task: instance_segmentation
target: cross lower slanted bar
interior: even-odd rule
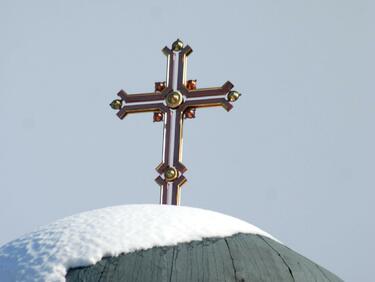
[[[127,115],[133,113],[154,112],[154,122],[164,122],[163,139],[163,147],[162,162],[158,165],[156,169],[159,175],[155,180],[160,186],[160,203],[165,204],[180,205],[181,186],[187,181],[184,175],[187,169],[182,163],[182,144],[183,122],[186,118],[190,119],[195,118],[195,112],[197,108],[214,107],[220,106],[229,112],[232,108],[232,102],[236,101],[241,95],[236,91],[232,91],[233,85],[229,80],[223,86],[219,87],[196,89],[196,80],[186,80],[186,75],[187,57],[192,53],[192,49],[188,45],[184,47],[180,40],[176,40],[173,44],[171,49],[165,47],[162,51],[167,57],[167,73],[165,82],[159,82],[155,83],[155,92],[139,94],[134,94],[128,95],[123,89],[118,93],[119,99],[114,100],[111,104],[112,108],[119,110],[117,114],[121,120]]]

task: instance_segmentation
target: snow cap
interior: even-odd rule
[[[124,205],[95,210],[74,215],[54,222],[4,245],[0,247],[0,280],[4,282],[11,281],[65,281],[65,276],[69,268],[80,267],[92,265],[99,261],[104,257],[113,256],[154,247],[167,246],[215,237],[225,237],[240,233],[258,234],[276,240],[271,235],[252,225],[236,218],[207,210],[187,207],[163,205]]]

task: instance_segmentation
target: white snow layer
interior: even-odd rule
[[[210,237],[224,237],[239,233],[247,233],[263,235],[274,239],[273,237],[255,226],[233,217],[202,209],[161,205],[126,205],[106,208],[82,213],[59,220],[0,247],[0,278],[1,282],[14,281],[65,281],[65,276],[69,268],[92,265],[107,256],[117,256],[121,254],[143,249],[147,249],[157,246],[169,246]]]

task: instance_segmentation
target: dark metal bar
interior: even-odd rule
[[[171,204],[174,205],[180,205],[181,193],[181,188],[187,181],[187,180],[182,174],[180,177],[173,182],[172,189],[172,197]]]
[[[125,102],[126,103],[146,102],[159,101],[160,101],[164,100],[164,96],[161,94],[153,92],[149,93],[131,94],[132,95],[127,94],[124,90],[120,90],[118,94],[117,95],[122,98]]]
[[[179,53],[178,71],[177,84],[177,89],[181,91],[182,95],[183,94],[188,91],[185,86],[186,82],[187,62],[187,56],[189,56],[192,52],[193,51],[191,47],[188,45],[187,44]]]
[[[169,152],[170,146],[171,126],[171,122],[172,112],[168,107],[164,114],[164,118],[163,141],[163,156],[162,162],[158,165],[156,169],[159,174],[162,174],[168,165],[169,163]],[[164,98],[172,88],[173,86],[174,69],[175,61],[175,55],[172,50],[167,47],[163,47],[162,51],[167,57],[167,67],[166,76],[167,88],[163,90],[162,94]]]
[[[201,97],[218,96],[222,96],[227,94],[234,86],[230,81],[225,82],[222,87],[202,88],[194,90],[188,91],[184,93],[187,98]]]
[[[167,57],[167,62],[166,79],[167,87],[169,91],[172,90],[173,86],[172,84],[173,82],[174,73],[175,59],[175,55],[171,49],[170,50],[167,46],[163,48],[162,51]]]
[[[126,115],[134,113],[152,112],[159,111],[165,112],[169,110],[168,109],[163,103],[156,103],[152,104],[148,104],[132,105],[126,105],[121,108],[117,114],[117,116],[121,119],[125,118]]]
[[[173,164],[174,167],[182,174],[187,171],[187,169],[182,163],[182,159],[183,127],[183,113],[184,112],[179,109],[177,109],[175,113],[175,129],[174,134],[175,132],[174,141]]]
[[[155,180],[156,182],[160,187],[160,204],[168,204],[168,184],[165,180],[160,177],[162,176],[158,176]]]
[[[187,101],[181,106],[181,110],[182,112],[186,109],[190,107],[199,108],[216,107],[220,106],[224,108],[225,110],[230,111],[233,107],[233,105],[225,98],[211,98],[207,99],[203,99],[191,100]]]
[[[161,163],[157,166],[156,171],[160,174],[162,174],[168,165],[169,163],[169,150],[170,146],[171,126],[172,111],[169,109],[164,113],[164,122],[163,143],[163,158]]]

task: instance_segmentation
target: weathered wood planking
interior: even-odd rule
[[[195,241],[167,247],[156,247],[151,249],[138,251],[116,257],[110,257],[104,258],[99,262],[92,266],[70,269],[66,277],[67,282],[87,281],[94,282],[116,282],[120,281],[139,282],[156,282],[160,281],[181,282],[215,282],[219,281],[240,282],[276,281],[305,282],[334,282],[342,280],[330,272],[285,246],[271,239],[262,236],[250,234],[238,234],[225,238],[208,238],[201,241]]]

